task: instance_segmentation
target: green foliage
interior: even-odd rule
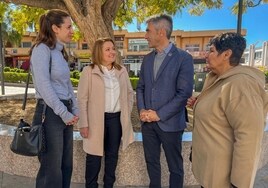
[[[20,81],[20,77],[18,73],[12,72],[4,72],[4,78],[5,82],[19,83]]]
[[[4,70],[4,78],[5,82],[16,83],[26,83],[27,78],[28,74],[25,70],[16,68],[5,67]],[[74,87],[77,87],[79,81],[80,75],[79,71],[74,71],[70,73],[76,76],[75,77],[71,77],[70,79]],[[32,76],[30,76],[30,83],[34,83],[32,81]]]
[[[16,83],[26,83],[27,78],[28,74],[27,72],[26,72],[22,69],[6,67],[4,69],[4,78],[5,82]],[[80,72],[76,70],[71,72],[70,73],[71,77],[70,79],[73,86],[74,87],[78,87],[78,85],[80,77]],[[139,78],[137,77],[130,77],[130,81],[132,86],[134,90],[136,89]],[[30,83],[34,83],[32,81],[32,76],[30,76]]]
[[[130,80],[131,84],[133,89],[136,90],[136,89],[139,79],[138,77],[131,77]]]
[[[144,22],[144,20],[153,15],[158,14],[166,13],[171,15],[175,15],[177,12],[181,12],[183,8],[189,7],[189,13],[195,15],[201,15],[204,11],[205,8],[211,9],[214,8],[221,8],[222,6],[222,0],[191,0],[187,1],[175,0],[129,0],[127,1],[123,1],[117,13],[116,17],[114,21],[114,24],[120,28],[127,25],[128,24],[133,23],[133,17],[137,18],[138,22],[140,23]]]
[[[0,22],[2,22],[2,36],[4,45],[6,45],[9,41],[12,45],[17,46],[18,46],[21,40],[21,35],[18,34],[11,26],[10,18],[9,15],[12,10],[11,6],[9,6],[9,4],[2,2],[0,2]]]
[[[6,67],[4,69],[4,78],[5,82],[18,83],[25,83],[27,79],[28,73],[22,69]],[[30,76],[30,83],[32,83],[32,79]]]
[[[9,67],[4,67],[4,72],[10,72],[11,68]]]
[[[8,4],[4,3],[5,2],[0,2],[0,23],[2,23],[4,19],[4,16],[6,12],[8,9]]]
[[[242,13],[246,13],[248,8],[253,8],[260,5],[262,3],[268,3],[268,0],[259,0],[255,1],[251,0],[244,0],[243,2],[242,9]],[[232,13],[234,14],[238,14],[239,8],[239,1],[235,3],[231,8]]]
[[[78,79],[79,81],[80,77],[80,72],[77,70],[75,70],[70,73],[71,74],[71,78]]]
[[[198,16],[204,13],[205,9],[222,8],[223,0],[190,0],[186,1],[178,0],[128,0],[126,1],[117,1],[121,3],[117,13],[113,22],[114,25],[120,28],[124,27],[133,22],[133,18],[136,18],[139,23],[143,22],[149,17],[153,15],[158,14],[166,13],[174,16],[177,12],[181,12],[183,8],[188,8],[188,12],[192,15],[196,15]],[[7,7],[7,3],[0,2],[0,22],[4,15],[8,13],[9,21],[9,25],[11,25],[12,31],[17,32],[20,36],[29,27],[35,31],[37,30],[38,26],[38,22],[40,15],[46,12],[46,10],[39,8],[30,7],[25,5],[19,5],[9,4],[12,8]],[[244,13],[248,7],[254,7],[260,4],[264,3],[268,3],[268,0],[260,0],[256,1],[248,0],[244,0],[243,11]],[[74,33],[73,40],[77,41],[82,38],[83,38],[83,34],[74,25]],[[233,13],[237,14],[238,10],[238,2],[231,9]],[[25,4],[24,0],[17,0],[12,3],[21,4]],[[90,6],[94,6],[94,2],[92,2]],[[101,2],[105,5],[105,0]],[[42,7],[47,7],[44,5],[39,5]],[[19,36],[16,36],[17,39],[20,39]]]
[[[26,73],[22,72],[18,74],[19,78],[19,82],[21,82],[26,83],[27,79],[28,73]],[[32,80],[31,78],[30,80]]]
[[[265,77],[265,80],[267,84],[268,82],[268,68],[264,66],[259,66],[258,69],[262,71],[264,73]]]
[[[16,8],[10,12],[11,24],[12,28],[14,28],[19,34],[23,34],[28,28],[30,28],[34,30],[37,30],[38,26],[39,23],[38,23],[40,15],[44,14],[46,12],[45,10],[40,8],[30,7],[23,5],[18,5],[20,6],[16,6]]]
[[[7,67],[7,69],[5,66],[4,71],[5,69],[6,68],[6,70],[9,70],[5,72],[12,72],[21,73],[25,73],[25,70],[17,68],[13,68]]]
[[[74,29],[74,32],[72,40],[77,41],[78,41],[83,38],[83,35],[80,31],[76,25],[76,24],[73,25]]]
[[[71,82],[73,86],[74,87],[78,87],[79,80],[78,79],[70,78]]]

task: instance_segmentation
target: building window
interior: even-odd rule
[[[123,49],[123,42],[121,41],[115,41],[115,46],[116,44],[117,49]]]
[[[32,44],[31,42],[22,42],[22,48],[31,48]]]
[[[261,51],[257,51],[256,53],[255,51],[255,55],[254,59],[257,60],[261,59],[262,57],[262,52]]]
[[[12,48],[11,53],[16,54],[18,53],[17,49],[13,49]]]
[[[175,41],[175,36],[171,36],[170,41],[171,42],[174,44],[176,44]]]
[[[149,51],[150,50],[148,46],[148,44],[146,45],[140,45],[139,48],[140,51]]]
[[[185,49],[186,51],[191,52],[199,52],[200,50],[199,44],[186,44]]]
[[[148,45],[148,41],[145,39],[129,39],[128,50],[129,51],[149,51],[150,49]]]
[[[89,49],[88,46],[88,44],[86,43],[82,43],[82,49],[84,50]]]
[[[67,43],[66,46],[67,49],[76,49],[77,44],[75,43],[77,42],[69,42],[71,43]]]
[[[117,36],[116,38],[115,36],[115,41],[124,41],[124,37],[122,36]]]

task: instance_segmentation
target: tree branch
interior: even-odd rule
[[[63,0],[67,6],[69,10],[72,9],[72,12],[78,12],[76,13],[80,12],[83,16],[87,16],[88,14],[88,8],[89,4],[88,0]]]
[[[66,10],[66,7],[63,1],[61,0],[49,0],[49,3],[48,0],[1,0],[7,3],[13,3],[19,5],[25,5],[33,7],[48,9],[59,9]]]
[[[63,0],[66,5],[68,5],[67,7],[68,11],[72,17],[78,19],[82,19],[81,16],[81,15],[86,16],[85,12],[84,11],[85,8],[81,2],[82,1],[84,0]]]
[[[102,6],[102,14],[105,20],[106,19],[107,19],[112,22],[115,19],[116,15],[117,12],[120,7],[120,6],[123,2],[123,0],[106,0],[104,4]]]
[[[247,1],[247,6],[250,7],[255,7],[259,5],[261,5],[259,4],[263,1],[261,0],[259,0],[255,5],[254,2],[252,0],[251,1]]]
[[[108,30],[111,36],[114,36],[111,33],[113,32],[112,25],[112,23],[116,16],[117,12],[124,0],[106,0],[102,6],[101,9],[103,19],[106,20],[105,23]],[[108,24],[110,25],[107,25]]]

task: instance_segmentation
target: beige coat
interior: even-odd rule
[[[267,108],[268,100],[267,95],[264,89],[264,74],[255,68],[243,66],[238,66],[231,69],[223,75],[218,77],[211,72],[207,78],[202,92],[199,96],[194,107],[194,119],[192,165],[193,172],[196,178],[201,185],[206,188],[229,188],[231,183],[240,188],[252,188],[254,182],[260,154],[262,137],[264,132],[264,124],[267,112]]]
[[[93,70],[90,65],[84,68],[79,81],[78,92],[77,94],[79,110],[79,117],[78,128],[89,127],[89,134],[88,138],[83,139],[83,148],[86,153],[94,155],[103,156],[104,150],[104,124],[105,102],[105,89],[104,82],[102,74],[96,65]],[[120,89],[120,97],[119,97],[121,109],[121,117],[120,117],[122,128],[122,149],[124,150],[128,145],[134,141],[134,137],[133,128],[131,124],[131,112],[133,105],[133,94],[134,94],[125,66],[120,71],[116,69],[116,75],[119,81]]]

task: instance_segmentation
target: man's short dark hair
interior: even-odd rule
[[[165,29],[166,33],[166,37],[169,39],[170,39],[173,29],[173,23],[172,19],[169,15],[163,14],[161,15],[149,18],[146,22],[147,24],[150,23],[151,23],[155,26],[156,30],[158,30],[162,28]]]

